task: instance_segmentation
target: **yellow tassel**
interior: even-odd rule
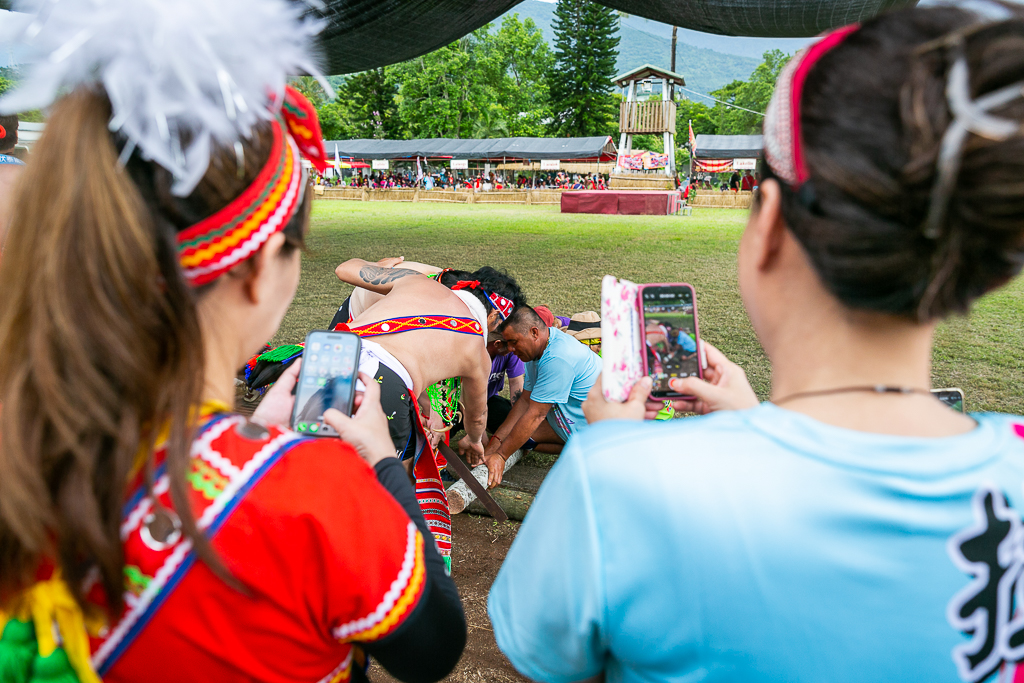
[[[72,667],[81,683],[102,683],[91,664],[88,632],[97,633],[103,626],[102,620],[91,618],[87,619],[65,583],[60,577],[57,571],[50,580],[37,582],[18,597],[11,614],[0,614],[0,626],[5,625],[9,617],[33,621],[40,657],[49,658],[58,647],[62,647]]]

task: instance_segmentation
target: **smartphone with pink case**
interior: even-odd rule
[[[605,398],[610,401],[625,402],[635,384],[643,375],[642,350],[643,346],[638,305],[638,285],[627,280],[617,280],[613,275],[607,275],[602,279],[601,302],[602,355],[602,385]]]
[[[695,290],[691,285],[684,283],[653,283],[638,286],[638,305],[643,342],[642,371],[653,379],[651,397],[661,399],[686,398],[669,387],[669,379],[692,377],[703,378],[704,360],[700,342]]]

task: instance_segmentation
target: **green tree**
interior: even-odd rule
[[[330,100],[326,92],[317,79],[311,76],[301,76],[289,78],[289,84],[305,96],[316,109],[326,103]]]
[[[500,117],[500,112],[496,111],[498,107],[492,107],[482,112],[474,127],[472,134],[474,138],[484,139],[506,137],[510,137],[509,125],[507,121]]]
[[[15,84],[13,80],[4,76],[0,75],[0,97],[9,90],[13,88]]]
[[[617,49],[619,41],[616,11],[587,0],[558,0],[554,13],[555,61],[548,78],[551,100],[552,120],[549,128],[553,134],[568,136],[585,136],[606,134],[611,131],[616,114],[611,96],[612,80],[616,74]]]
[[[405,130],[396,100],[399,90],[394,72],[398,67],[382,67],[350,75],[340,86],[335,86],[338,92],[335,103],[324,108],[321,114],[321,127],[327,119],[332,131],[337,130],[337,138],[405,139]],[[325,130],[325,139],[329,139]]]
[[[747,81],[735,81],[711,93],[712,96],[733,106],[717,103],[714,109],[714,120],[719,134],[737,135],[754,134],[761,132],[764,113],[773,93],[778,76],[789,57],[780,50],[776,49],[764,53],[763,57],[764,61],[754,70]]]
[[[507,125],[506,134],[512,136],[536,136],[542,133],[543,123],[550,115],[547,77],[554,60],[540,30],[530,17],[521,22],[517,14],[505,17],[499,30],[493,35],[487,34],[482,43],[484,54],[481,60],[485,81],[491,92],[492,102]]]
[[[493,99],[493,92],[487,85],[481,64],[483,55],[481,42],[486,40],[488,27],[486,26],[449,45],[415,59],[396,65],[391,72],[393,81],[399,85],[396,100],[399,116],[413,137],[419,138],[442,137],[460,138],[470,134],[474,124]]]

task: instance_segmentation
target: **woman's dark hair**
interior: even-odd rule
[[[511,301],[517,306],[526,304],[526,298],[516,280],[506,273],[489,266],[485,266],[473,272],[457,270],[445,270],[439,278],[439,282],[450,288],[460,281],[479,281],[482,287],[470,290],[484,305],[486,310],[490,310],[490,305],[483,291],[494,292]]]
[[[802,102],[802,135],[811,181],[797,193],[782,181],[782,212],[788,226],[804,248],[825,286],[847,307],[925,321],[965,311],[975,299],[1017,275],[1024,264],[1024,135],[997,142],[970,135],[963,146],[961,167],[938,239],[925,236],[924,229],[942,136],[953,120],[946,101],[947,75],[955,55],[948,46],[959,31],[969,70],[972,99],[1024,79],[1024,20],[1020,9],[1010,9],[1011,18],[981,26],[976,14],[948,7],[902,10],[873,19],[824,56],[807,77]],[[1024,100],[1018,99],[990,113],[1024,122]],[[776,177],[765,163],[766,178]]]
[[[58,102],[29,164],[0,265],[0,349],[0,554],[0,600],[28,584],[43,558],[55,560],[78,599],[88,573],[97,571],[112,615],[121,613],[124,561],[119,531],[130,471],[143,466],[149,487],[153,484],[153,449],[161,426],[166,426],[166,465],[174,507],[199,556],[215,571],[228,578],[205,536],[198,531],[188,502],[186,477],[197,407],[202,400],[205,356],[196,303],[211,286],[195,291],[182,279],[175,234],[224,207],[252,182],[270,153],[270,123],[259,126],[251,140],[243,141],[244,169],[239,173],[234,149],[214,148],[208,173],[188,197],[174,197],[170,190],[172,179],[167,171],[134,155],[123,169],[118,162],[120,141],[113,139],[108,129],[112,106],[104,93],[82,87]],[[300,244],[310,208],[308,192],[303,205],[284,231],[292,250]]]

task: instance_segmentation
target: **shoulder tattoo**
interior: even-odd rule
[[[385,268],[375,265],[368,265],[361,268],[359,272],[359,276],[365,283],[376,285],[381,285],[393,282],[404,277],[411,275],[418,275],[418,272],[410,269],[396,268]]]

